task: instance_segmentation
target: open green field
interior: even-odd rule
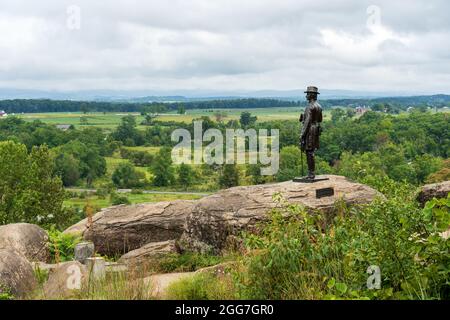
[[[57,125],[72,125],[78,128],[90,127],[94,126],[106,129],[112,129],[121,123],[121,118],[129,114],[136,116],[137,123],[141,122],[144,118],[138,113],[90,113],[84,114],[80,112],[56,112],[54,113],[34,113],[18,115],[18,116],[26,121],[40,120],[45,123]],[[82,122],[81,118],[85,118],[87,122]]]
[[[138,113],[106,113],[96,112],[84,114],[81,112],[59,112],[57,113],[36,113],[22,114],[17,116],[27,121],[32,121],[39,120],[45,123],[57,125],[72,125],[78,128],[89,127],[97,127],[109,130],[113,129],[121,123],[121,118],[129,114],[135,116],[138,124],[145,119]],[[163,121],[171,121],[189,123],[193,120],[202,116],[209,116],[212,120],[216,121],[216,113],[222,113],[222,121],[238,120],[244,109],[194,109],[186,111],[186,114],[181,115],[174,112],[165,114],[158,115],[156,120]],[[281,120],[297,120],[301,111],[299,108],[291,107],[286,108],[257,108],[249,110],[251,114],[257,116],[258,121]],[[330,118],[330,112],[325,110],[324,115],[325,119]],[[139,129],[145,129],[147,126],[138,126]]]
[[[240,116],[243,111],[249,111],[253,115],[257,116],[258,121],[279,120],[294,120],[299,119],[300,109],[295,107],[289,107],[285,108],[258,108],[245,110],[241,109],[198,109],[188,110],[184,116],[189,117],[189,115],[192,119],[204,116],[208,116],[215,121],[215,114],[220,113],[224,116],[223,121],[234,120],[238,120]]]
[[[105,175],[102,177],[95,180],[94,181],[93,186],[96,187],[100,187],[105,184],[107,184],[111,182],[111,177],[116,168],[122,163],[131,163],[130,160],[121,158],[118,152],[117,152],[111,157],[105,157],[107,167],[107,171]],[[147,180],[151,177],[151,173],[149,172],[148,168],[134,166],[136,170],[142,172],[145,176]],[[157,147],[150,147],[156,149],[155,154],[159,148]],[[144,148],[146,147],[141,147]]]
[[[85,114],[81,112],[56,112],[54,113],[35,113],[21,114],[17,116],[27,121],[39,120],[49,124],[60,125],[73,125],[77,128],[92,127],[92,126],[102,128],[108,130],[112,130],[121,123],[121,118],[127,115],[132,115],[136,117],[136,121],[139,129],[143,130],[148,127],[139,125],[145,118],[136,112],[125,113],[109,112],[110,113],[94,112]],[[158,115],[156,120],[163,121],[169,121],[189,123],[193,120],[202,116],[209,116],[214,122],[218,119],[216,115],[220,113],[222,117],[221,121],[239,120],[240,116],[243,111],[248,111],[253,115],[257,116],[257,121],[261,122],[273,120],[298,120],[300,113],[303,109],[296,107],[286,107],[282,108],[265,108],[243,109],[197,109],[187,110],[185,114],[181,115],[176,113],[175,111],[168,113]],[[325,110],[323,114],[325,120],[331,119],[331,110]],[[448,112],[448,110],[440,110],[437,112]],[[400,114],[408,114],[404,112]]]
[[[151,154],[157,154],[160,148],[161,147],[149,146],[151,147],[145,146],[135,146],[133,147],[124,147],[124,148],[135,151],[143,151],[147,152]]]
[[[135,204],[149,202],[172,201],[173,200],[193,200],[198,199],[202,197],[201,195],[187,194],[138,194],[129,193],[125,194],[132,204]],[[86,206],[88,203],[92,206],[98,208],[105,208],[111,206],[112,204],[109,196],[102,199],[97,196],[93,195],[89,195],[84,198],[73,198],[65,200],[64,203],[65,206],[70,206],[82,208]]]

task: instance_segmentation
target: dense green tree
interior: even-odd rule
[[[352,108],[347,108],[346,111],[346,117],[348,118],[352,118],[356,115],[356,111]]]
[[[376,103],[371,107],[372,111],[384,112],[385,108],[384,104],[380,103]]]
[[[166,104],[156,103],[154,103],[150,105],[147,105],[141,108],[141,114],[148,114],[146,113],[153,114],[157,114],[165,112],[169,109],[168,108]],[[178,109],[178,105],[177,105],[172,109],[176,110]]]
[[[177,114],[184,115],[186,113],[186,109],[184,105],[180,105],[178,108],[177,112],[179,113]]]
[[[340,160],[336,162],[335,167],[336,173],[357,181],[362,181],[372,179],[378,179],[378,177],[386,177],[386,174],[383,169],[383,164],[379,156],[372,152],[367,152],[363,154],[358,153],[354,154],[347,152],[343,152]]]
[[[280,154],[280,161],[279,170],[276,177],[278,181],[284,181],[289,180],[301,174],[301,164],[302,158],[301,152],[299,148],[295,146],[288,146],[281,149]],[[305,157],[304,158],[304,172],[307,172],[307,169]]]
[[[64,141],[64,135],[60,130],[55,127],[44,125],[46,126],[40,126],[35,129],[33,133],[33,146],[37,146],[46,144],[50,147],[54,147],[60,145],[65,142]]]
[[[346,118],[346,112],[341,108],[335,108],[331,110],[331,121],[335,123]]]
[[[79,172],[80,162],[73,155],[65,153],[59,153],[55,159],[55,171],[61,178],[64,186],[74,186],[77,182],[80,177],[80,170]]]
[[[405,180],[408,181],[414,181],[415,174],[410,162],[406,160],[403,149],[399,146],[391,143],[389,143],[380,148],[375,154],[381,161],[383,171],[392,179],[399,181]]]
[[[221,174],[219,178],[219,184],[221,187],[228,188],[239,185],[239,171],[236,165],[234,164],[225,164],[222,169]]]
[[[414,183],[421,184],[425,182],[430,175],[440,170],[443,166],[443,162],[441,158],[434,157],[428,154],[423,154],[425,155],[418,156],[413,160],[412,165],[413,169],[415,173],[415,179]]]
[[[155,158],[152,165],[151,170],[153,174],[153,184],[156,186],[168,186],[174,183],[174,172],[172,165],[171,152],[170,148],[161,148]]]
[[[104,156],[111,155],[114,149],[109,143],[106,138],[106,134],[102,130],[101,128],[95,127],[88,127],[81,130],[75,130],[68,132],[69,140],[78,140],[83,143],[87,145],[91,145],[98,149],[100,154]]]
[[[142,181],[145,177],[144,173],[138,171],[129,163],[121,163],[115,170],[112,175],[112,180],[115,186],[119,188],[128,188],[143,187],[143,181]]]
[[[88,185],[91,185],[94,179],[103,176],[106,172],[106,162],[105,158],[101,156],[99,151],[96,147],[92,145],[88,145],[83,143],[78,140],[74,140],[60,147],[60,152],[71,154],[75,159],[79,160],[79,167],[80,177],[86,179]]]
[[[256,122],[257,118],[256,116],[252,116],[250,112],[244,111],[246,112],[242,112],[240,116],[240,123],[242,127],[247,127],[254,124]]]
[[[250,176],[251,176],[251,180],[253,184],[262,184],[266,182],[265,176],[261,175],[261,167],[263,167],[259,164],[255,164],[251,165],[248,165],[246,174]]]
[[[144,114],[144,119],[141,124],[144,125],[149,126],[153,124],[154,119],[156,119],[157,115],[155,114]]]
[[[53,224],[58,224],[63,217],[64,213],[62,209],[62,204],[64,195],[61,179],[54,174],[53,162],[47,146],[33,147],[32,151],[28,153],[25,145],[16,143],[9,141],[5,142],[0,142],[0,193],[1,197],[0,206],[0,225],[9,223],[26,222],[46,226]]]
[[[121,123],[112,134],[113,139],[118,141],[122,141],[125,145],[129,146],[140,145],[142,141],[142,137],[136,127],[136,120],[134,116],[129,115],[122,118]]]
[[[132,161],[134,165],[142,167],[150,166],[152,164],[153,160],[153,155],[145,151],[138,151],[130,150],[126,148],[121,148],[120,150],[121,156],[122,158],[131,160]]]
[[[188,165],[183,163],[178,167],[178,181],[179,185],[180,185],[185,188],[185,189],[193,184],[193,181],[194,177],[192,168]]]

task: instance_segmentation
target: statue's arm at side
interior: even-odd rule
[[[307,133],[311,124],[311,112],[310,108],[307,108],[305,111],[305,117],[302,128],[300,137],[302,141],[304,139],[305,139]]]

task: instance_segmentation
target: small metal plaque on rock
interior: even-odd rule
[[[332,196],[334,195],[334,189],[331,187],[326,188],[316,189],[316,198],[320,198]]]

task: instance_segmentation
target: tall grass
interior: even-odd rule
[[[144,277],[145,273],[134,271],[129,272],[115,272],[107,273],[103,279],[94,280],[90,279],[74,297],[75,299],[92,300],[146,300],[153,299],[152,294],[152,284]]]
[[[200,273],[190,277],[188,277],[173,283],[167,287],[166,298],[170,300],[229,300],[237,298],[236,289],[232,280],[231,277],[217,277],[209,273]]]

